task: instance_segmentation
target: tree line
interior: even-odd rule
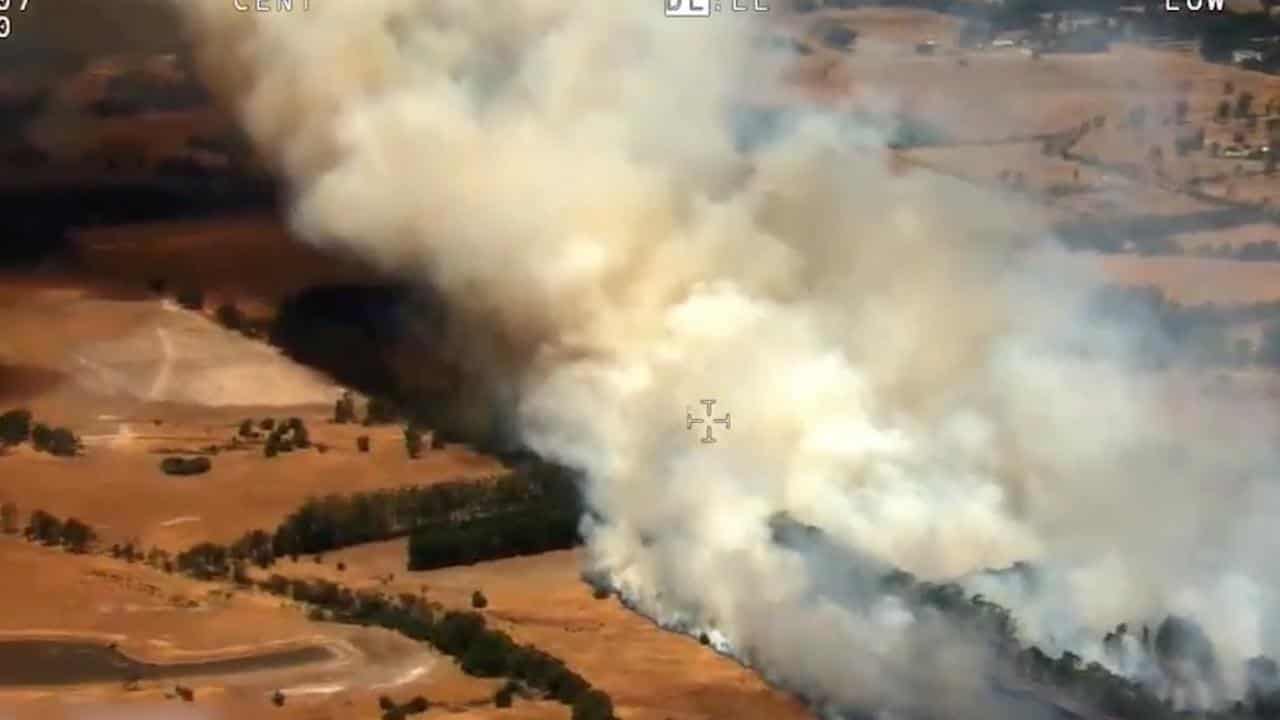
[[[1188,363],[1211,367],[1236,368],[1253,366],[1280,367],[1280,302],[1263,302],[1221,307],[1213,304],[1188,305],[1169,299],[1159,288],[1111,285],[1100,289],[1090,300],[1090,311],[1100,316],[1117,319],[1132,326],[1156,331],[1135,336],[1136,348],[1141,359],[1155,369],[1179,363]],[[1254,324],[1262,324],[1263,332],[1257,341],[1243,335],[1233,336],[1232,330]]]
[[[441,652],[456,659],[464,673],[483,678],[510,678],[514,683],[531,689],[572,708],[572,720],[610,720],[614,717],[612,699],[565,665],[563,661],[531,645],[518,643],[504,632],[488,627],[483,614],[469,611],[444,611],[412,593],[393,598],[378,592],[356,591],[323,579],[309,581],[273,575],[257,584],[258,589],[312,606],[312,617],[319,620],[387,628],[417,641],[429,643]],[[512,693],[510,684],[504,694],[508,703]]]
[[[63,547],[76,554],[88,553],[99,536],[87,523],[73,517],[64,520],[43,510],[35,510],[31,514],[27,523],[21,530],[23,537],[29,541],[56,547]],[[0,532],[11,535],[18,533],[18,508],[13,502],[0,503]]]
[[[415,487],[312,498],[288,516],[272,533],[271,550],[276,557],[319,553],[359,544],[389,539],[421,531],[425,534],[473,533],[472,524],[487,516],[497,516],[521,529],[505,532],[497,542],[488,544],[482,560],[524,553],[524,549],[555,537],[562,547],[570,547],[578,542],[576,531],[571,539],[562,532],[565,515],[578,516],[582,510],[575,475],[565,467],[543,462],[525,464],[509,474],[488,481],[458,481]]]
[[[1169,704],[1145,684],[1113,673],[1097,661],[1085,663],[1079,655],[1066,650],[1054,658],[1035,645],[1023,645],[1017,637],[1017,623],[1008,609],[979,595],[970,595],[958,584],[920,581],[910,574],[896,569],[881,577],[881,590],[900,598],[911,607],[935,610],[951,621],[956,629],[984,640],[999,659],[1010,664],[1018,676],[1033,683],[1052,686],[1074,701],[1120,720],[1164,720],[1180,716]],[[1194,659],[1198,670],[1215,676],[1218,672],[1208,637],[1194,620],[1169,615],[1153,632],[1144,625],[1137,646],[1150,657],[1171,661]],[[1280,669],[1272,659],[1261,656],[1248,661],[1249,684],[1245,696],[1227,706],[1202,714],[1207,718],[1280,718]],[[1128,624],[1120,624],[1102,638],[1102,647],[1113,660],[1127,652],[1123,638],[1130,632]],[[1029,565],[1019,564],[1003,572],[1035,573]]]

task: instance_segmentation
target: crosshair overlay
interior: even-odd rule
[[[713,409],[717,399],[703,399],[699,401],[705,408],[705,417],[696,416],[687,406],[686,411],[686,429],[692,429],[696,426],[704,426],[705,431],[700,441],[705,444],[718,442],[713,432],[713,424],[723,425],[726,430],[731,429],[731,416],[727,411],[722,418],[715,418]]]

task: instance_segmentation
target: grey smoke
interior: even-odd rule
[[[1090,262],[1017,241],[1044,231],[1035,209],[948,178],[888,171],[880,132],[816,110],[789,117],[783,132],[743,156],[732,119],[733,100],[768,83],[781,58],[755,50],[749,21],[671,22],[651,3],[584,4],[570,0],[374,0],[316,3],[309,14],[240,14],[222,0],[183,2],[212,82],[234,102],[249,132],[294,185],[296,228],[320,245],[334,245],[443,291],[464,326],[458,340],[503,389],[512,422],[534,450],[587,471],[591,506],[605,522],[589,526],[589,561],[646,614],[716,628],[745,657],[789,685],[836,704],[934,702],[983,716],[986,659],[981,649],[950,637],[937,620],[859,593],[857,562],[945,579],[1030,560],[1043,572],[1042,591],[988,578],[972,587],[1016,611],[1025,639],[1105,662],[1100,637],[1116,623],[1180,613],[1199,619],[1216,646],[1229,691],[1242,691],[1244,659],[1276,647],[1276,537],[1266,527],[1280,506],[1271,476],[1270,415],[1215,408],[1208,398],[1172,414],[1167,399],[1183,378],[1135,371],[1139,328],[1096,314],[1087,301],[1102,281]],[[684,406],[710,396],[734,413],[734,429],[714,450],[698,444],[684,426]],[[775,543],[769,520],[780,513],[822,530],[833,551],[809,554]],[[841,573],[854,573],[846,594],[831,584]]]

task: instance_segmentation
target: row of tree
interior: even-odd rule
[[[309,500],[282,522],[272,534],[272,549],[276,557],[325,552],[343,547],[406,535],[422,527],[442,531],[481,517],[500,514],[511,520],[523,517],[529,520],[545,514],[547,526],[560,527],[564,513],[580,514],[581,506],[576,477],[567,468],[544,462],[526,464],[499,478],[481,481],[456,481],[416,487],[329,496]]]
[[[530,645],[519,644],[504,632],[489,628],[482,614],[463,611],[444,611],[409,593],[394,599],[380,593],[358,592],[323,579],[309,581],[273,575],[258,585],[259,589],[313,606],[313,617],[325,620],[388,628],[417,641],[429,643],[440,651],[457,659],[463,671],[473,676],[489,678],[505,677],[571,707],[573,720],[612,720],[613,706],[610,698],[553,656]],[[513,692],[507,688],[507,701]]]
[[[998,657],[1011,664],[1018,675],[1034,683],[1053,686],[1075,701],[1121,720],[1160,720],[1177,716],[1168,699],[1158,696],[1155,689],[1136,680],[1117,675],[1098,662],[1085,663],[1079,655],[1066,650],[1054,658],[1037,646],[1021,644],[1017,636],[1017,625],[1009,610],[978,595],[969,595],[956,583],[935,583],[918,581],[909,573],[895,571],[883,576],[881,590],[899,597],[910,606],[935,610],[952,621],[957,631],[971,633],[985,640]],[[1187,618],[1169,616],[1153,632],[1144,625],[1136,646],[1156,668],[1175,665],[1203,677],[1197,678],[1210,686],[1218,684],[1219,671],[1209,638],[1196,622]],[[1280,718],[1280,671],[1272,659],[1260,656],[1248,662],[1249,683],[1245,697],[1223,707],[1227,697],[1219,693],[1218,709],[1205,714],[1211,718]],[[1121,624],[1103,638],[1103,650],[1119,664],[1133,665],[1125,660],[1128,624]],[[1021,572],[1034,583],[1034,570],[1024,563],[1002,572]],[[1188,683],[1188,677],[1177,677],[1174,682]]]
[[[51,546],[62,546],[74,553],[82,554],[88,552],[98,537],[95,531],[85,523],[73,517],[63,520],[43,510],[36,510],[31,515],[28,523],[23,530],[24,537],[29,540]],[[11,520],[6,519],[4,524],[8,525]],[[13,509],[5,513],[17,511]]]

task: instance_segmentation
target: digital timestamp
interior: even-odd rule
[[[665,15],[669,17],[707,17],[724,12],[743,13],[747,12],[762,13],[769,11],[768,0],[665,0]]]
[[[7,39],[12,33],[12,19],[7,13],[14,11],[21,13],[26,12],[29,6],[30,0],[0,0],[0,40]]]

